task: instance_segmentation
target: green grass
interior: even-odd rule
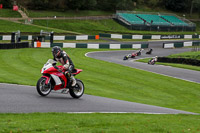
[[[100,50],[82,49],[65,49],[70,56],[74,62],[76,68],[80,68],[84,70],[80,75],[76,77],[82,79],[85,84],[87,94],[95,95],[117,99],[148,104],[177,109],[194,112],[200,112],[200,103],[199,99],[200,95],[199,84],[159,75],[144,71],[116,64],[85,57],[85,52],[98,51]],[[0,82],[13,83],[18,84],[35,85],[37,81],[41,75],[40,70],[47,59],[52,58],[51,49],[20,49],[4,50],[0,50],[0,60],[1,64],[0,69]]]
[[[159,34],[164,35],[173,34],[171,35],[180,34],[190,34],[199,33],[200,35],[200,31],[198,32],[166,32],[148,31],[138,31],[130,30],[119,24],[113,20],[111,19],[106,19],[104,20],[34,20],[34,24],[39,25],[51,27],[59,29],[72,31],[75,32],[79,32],[83,34],[94,35],[101,33],[111,33],[130,34]]]
[[[196,51],[198,52],[187,52],[176,54],[170,55],[167,57],[174,58],[187,58],[200,60],[200,51]]]
[[[188,133],[192,132],[196,133],[200,132],[199,122],[200,116],[190,115],[156,115],[134,114],[77,114],[55,113],[35,113],[31,114],[0,114],[0,132],[24,132],[22,133],[31,132],[54,132],[65,133],[63,132],[72,133],[84,133],[82,132],[91,133],[105,133],[109,132],[122,133],[156,133],[154,132],[163,133],[175,133],[188,132]]]
[[[21,16],[19,12],[15,11],[14,11],[11,9],[0,9],[0,17],[13,18],[21,18]]]
[[[52,29],[44,27],[42,27],[31,25],[26,25],[21,23],[17,23],[5,20],[0,20],[0,33],[4,35],[7,34],[12,34],[10,33],[15,32],[19,30],[24,33],[28,33],[32,34],[35,33],[39,34],[41,30],[47,31],[51,31],[53,30],[54,32],[58,32],[58,33],[60,32],[68,34],[67,33],[69,32],[57,29]]]
[[[59,29],[68,30],[76,32],[80,32],[81,33],[91,35],[98,35],[100,33],[109,32],[107,33],[112,32],[117,30],[120,31],[126,31],[128,30],[124,27],[118,24],[114,21],[110,19],[105,19],[107,20],[47,20],[36,20],[35,19],[34,24],[38,25],[47,26],[47,22],[48,24],[48,26],[51,27]]]
[[[55,17],[53,16],[62,17],[75,17],[90,16],[108,16],[113,14],[113,12],[99,11],[91,11],[87,10],[81,11],[73,11],[71,10],[62,12],[60,11],[61,12],[57,11],[43,11],[45,10],[40,11],[36,10],[30,10],[28,11],[29,13],[29,17]]]

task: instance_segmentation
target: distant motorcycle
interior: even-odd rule
[[[153,50],[152,48],[150,49],[148,49],[150,50],[145,53],[147,54],[151,54]]]
[[[140,56],[142,52],[144,49],[140,49],[136,54],[138,56]]]
[[[157,55],[156,57],[149,60],[148,63],[148,64],[153,65],[157,62]]]
[[[127,59],[131,58],[131,54],[127,54],[129,55],[125,55],[123,59],[124,60],[129,60]]]
[[[133,54],[129,54],[125,56],[124,56],[123,60],[128,60],[130,58],[134,58],[138,55],[135,53],[131,53]]]

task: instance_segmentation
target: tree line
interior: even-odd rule
[[[8,8],[13,6],[12,5],[13,1],[15,1],[15,3],[18,3],[28,8],[28,9],[37,10],[58,10],[62,11],[71,10],[77,10],[75,11],[82,10],[100,10],[106,11],[127,10],[133,10],[139,7],[142,8],[143,5],[153,8],[159,7],[160,8],[165,8],[172,11],[181,12],[185,11],[190,12],[199,12],[200,14],[200,0],[4,0],[0,0],[0,4],[4,4],[3,5]]]

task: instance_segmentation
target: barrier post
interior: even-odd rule
[[[15,43],[15,32],[12,32],[11,35],[11,43]]]
[[[50,44],[53,44],[54,33],[52,31],[50,34]]]
[[[21,37],[19,29],[15,34],[16,34],[17,43],[21,42]]]

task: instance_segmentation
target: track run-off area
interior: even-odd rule
[[[79,113],[92,113],[96,112],[101,113],[134,113],[157,114],[197,114],[194,113],[178,110],[149,105],[119,100],[84,94],[80,99],[73,99],[69,95],[57,93],[52,93],[46,97],[41,97],[37,92],[35,86],[29,86],[9,84],[0,83],[0,113],[22,113],[45,112],[56,112]],[[102,60],[127,66],[159,74],[192,82],[200,83],[200,71],[195,71],[172,67],[160,65],[148,65],[147,63],[143,63],[137,62],[133,60],[123,60],[124,55],[129,54],[136,50],[119,50],[121,51],[116,51],[96,52],[86,53],[86,56],[92,58]],[[176,53],[186,52],[192,50],[189,48],[165,49],[158,47],[159,41],[156,45],[155,41],[154,43],[150,43],[150,47],[153,48],[153,52],[151,55],[147,55],[143,51],[142,55],[137,57],[137,59],[141,58],[145,58],[157,56],[164,56]]]

